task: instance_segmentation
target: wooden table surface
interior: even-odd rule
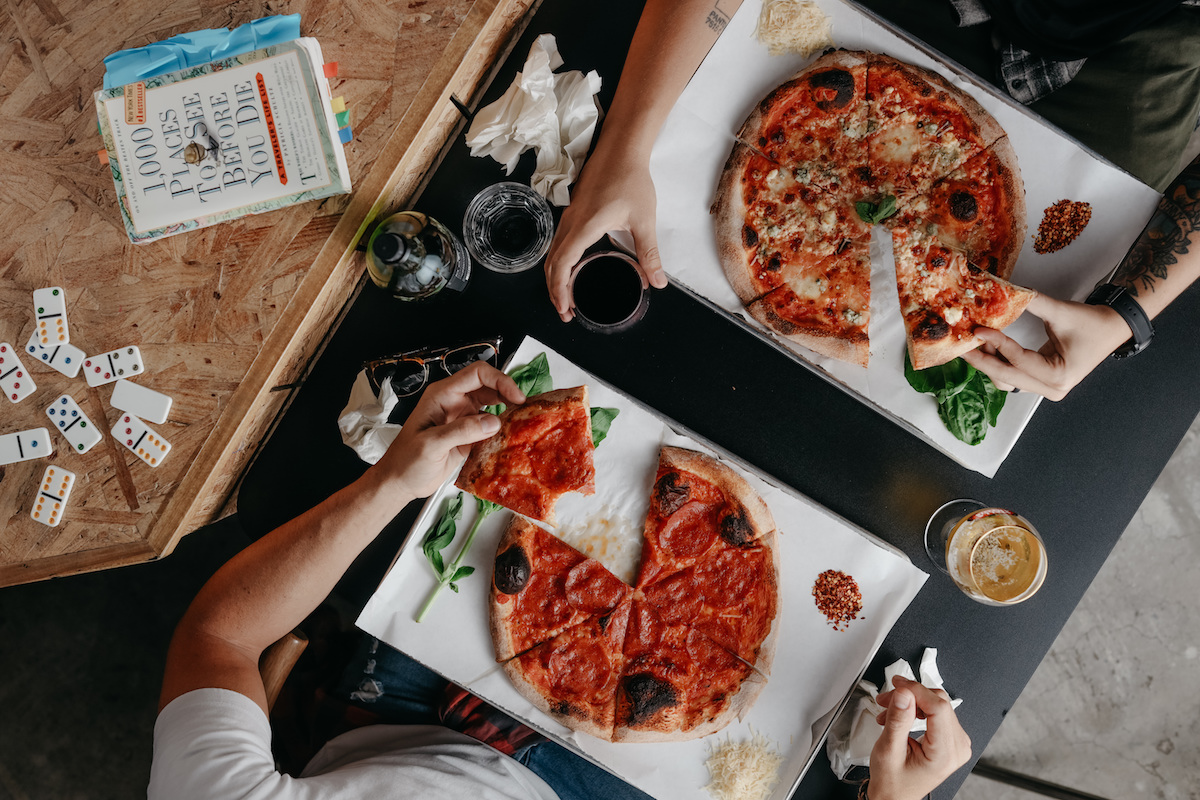
[[[362,279],[363,262],[354,245],[378,214],[407,204],[461,121],[448,96],[473,102],[535,0],[403,0],[399,3],[249,0],[235,3],[123,0],[4,0],[0,13],[0,341],[14,345],[38,386],[21,404],[0,404],[0,434],[51,425],[43,409],[61,393],[69,393],[105,433],[118,417],[109,404],[113,386],[91,388],[37,363],[23,350],[34,328],[31,292],[52,284],[66,289],[72,343],[91,354],[136,344],[147,368],[137,382],[175,398],[168,423],[153,426],[173,447],[159,468],[151,469],[109,437],[86,454],[72,453],[54,433],[54,457],[0,467],[0,586],[144,561],[168,554],[183,535],[229,511],[236,482],[310,365],[328,330]],[[135,246],[124,235],[110,172],[98,162],[99,138],[93,94],[101,87],[105,55],[197,29],[236,26],[264,15],[300,13],[302,34],[319,39],[326,60],[340,63],[332,95],[346,97],[355,138],[346,148],[354,192]],[[28,517],[43,471],[52,462],[79,475],[61,525],[50,529]]]

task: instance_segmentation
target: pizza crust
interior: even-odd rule
[[[995,274],[1005,280],[1009,280],[1013,274],[1027,234],[1025,194],[1020,168],[1015,151],[1007,136],[1002,136],[990,148],[1000,165],[1000,173],[997,177],[1000,181],[1000,193],[1010,219],[1010,238],[1004,249],[997,256],[999,264]]]

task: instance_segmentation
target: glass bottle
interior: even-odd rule
[[[370,278],[376,285],[389,291],[393,296],[403,300],[414,300],[432,296],[445,287],[459,292],[466,287],[470,274],[470,258],[461,241],[446,227],[431,217],[417,211],[403,211],[389,217],[377,226],[367,244],[367,267]]]

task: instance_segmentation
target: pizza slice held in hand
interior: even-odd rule
[[[531,518],[554,524],[554,505],[562,495],[574,491],[587,495],[594,494],[593,444],[587,386],[550,391],[530,397],[524,404],[507,408],[500,416],[501,428],[494,436],[474,445],[455,483],[458,488]]]
[[[973,334],[976,326],[1004,329],[1019,317],[1036,292],[1010,283],[971,263],[963,252],[946,246],[937,239],[903,227],[896,227],[892,233],[901,310],[905,323],[909,356],[913,367],[918,370],[942,364],[979,346],[983,341]]]

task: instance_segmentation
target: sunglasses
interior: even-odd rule
[[[430,365],[439,365],[447,375],[452,375],[478,361],[484,361],[495,364],[499,354],[500,336],[479,342],[449,347],[419,349],[367,361],[363,365],[371,388],[378,396],[384,383],[389,381],[398,398],[409,397],[419,393],[428,382]]]

